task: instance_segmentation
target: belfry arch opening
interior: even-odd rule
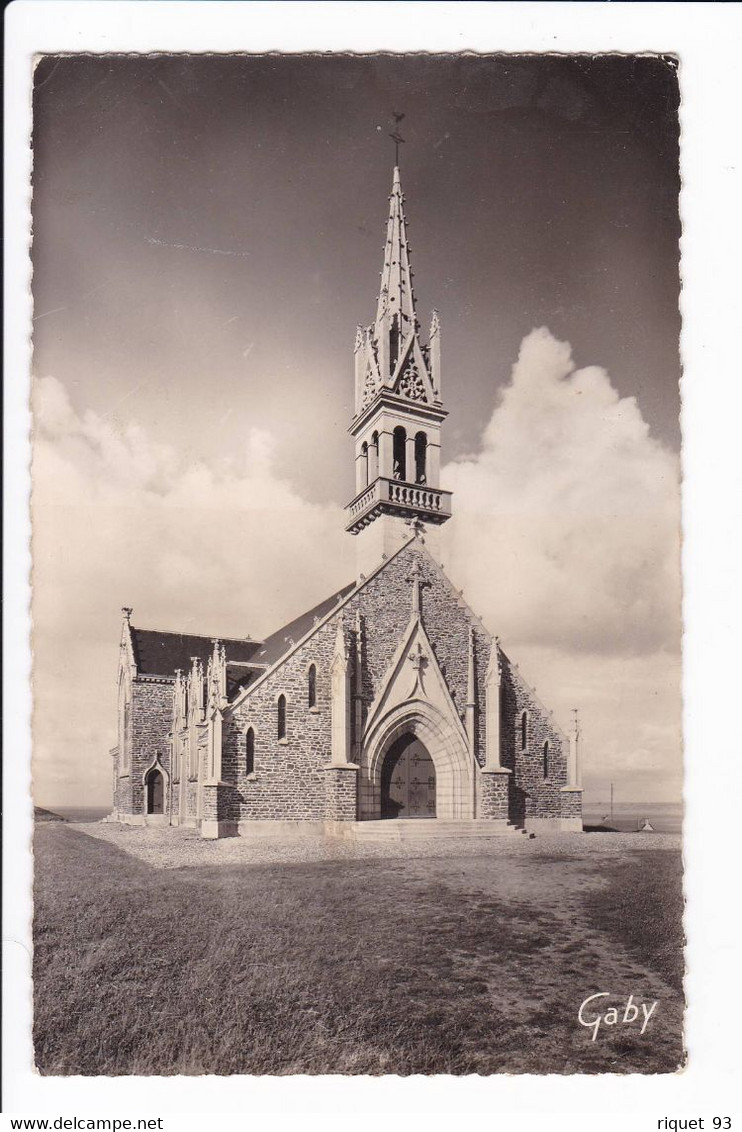
[[[394,479],[403,481],[407,480],[406,457],[407,438],[404,426],[396,426],[393,432],[393,475]]]
[[[425,433],[421,431],[416,434],[414,443],[415,461],[415,483],[423,485],[427,483],[427,437]]]

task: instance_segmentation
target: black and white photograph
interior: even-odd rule
[[[679,81],[673,54],[72,54],[37,57],[33,98],[33,526],[34,1060],[41,1076],[204,1075],[675,1074],[684,1066],[680,542]]]

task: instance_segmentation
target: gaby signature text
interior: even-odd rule
[[[644,1034],[650,1019],[660,1003],[656,1000],[649,1005],[643,1002],[635,1005],[633,995],[629,995],[628,999],[618,1007],[611,1006],[606,1009],[604,999],[614,997],[608,992],[601,992],[590,996],[583,1001],[578,1011],[578,1020],[581,1025],[592,1029],[592,1041],[596,1040],[601,1025],[612,1026],[623,1024],[641,1023],[640,1035]]]

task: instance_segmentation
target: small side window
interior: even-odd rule
[[[520,725],[520,732],[521,750],[526,750],[528,741],[528,715],[526,711],[523,711],[521,716]]]
[[[316,690],[316,666],[311,664],[308,671],[307,683],[308,703],[309,708],[316,708],[317,703]]]
[[[286,699],[285,695],[281,694],[278,699],[277,704],[277,736],[280,741],[286,738]]]
[[[245,737],[245,771],[247,775],[253,774],[255,766],[255,736],[253,728],[249,727]]]

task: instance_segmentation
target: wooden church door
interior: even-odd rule
[[[412,735],[405,735],[394,743],[387,754],[382,769],[381,798],[381,818],[436,818],[436,780],[434,764],[424,745]]]
[[[147,792],[147,813],[154,815],[163,813],[163,774],[157,770],[153,770],[148,773],[146,786]]]

